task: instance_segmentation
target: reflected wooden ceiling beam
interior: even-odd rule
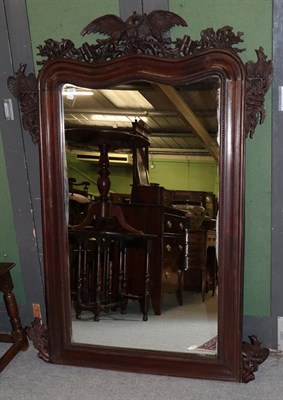
[[[216,142],[212,140],[208,132],[201,122],[197,117],[189,106],[186,102],[174,87],[161,84],[157,84],[157,86],[166,96],[178,111],[181,115],[190,125],[200,140],[204,143],[206,148],[209,152],[214,158],[218,162],[219,160],[219,148]]]

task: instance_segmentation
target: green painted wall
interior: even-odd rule
[[[149,171],[150,179],[150,183],[159,183],[159,185],[171,190],[193,190],[206,191],[218,193],[218,175],[214,161],[209,162],[197,161],[179,161],[167,159],[165,160],[155,159],[151,163],[151,167]],[[68,166],[68,176],[74,178],[79,182],[86,180],[90,182],[89,193],[97,195],[98,193],[96,183],[97,175],[97,164],[79,161],[69,154],[67,155]],[[111,187],[110,191],[115,193],[130,193],[133,176],[132,167],[116,166],[110,166],[111,180]]]
[[[244,310],[245,315],[268,316],[270,312],[270,229],[271,222],[270,213],[271,203],[270,199],[271,185],[271,93],[266,97],[267,117],[263,127],[258,127],[254,140],[247,140],[246,159],[246,206],[245,255]],[[244,62],[250,59],[256,61],[256,55],[254,50],[261,46],[265,49],[266,54],[271,58],[272,40],[272,0],[169,0],[169,9],[182,16],[188,23],[188,28],[173,28],[172,37],[182,37],[186,32],[194,39],[199,39],[200,31],[208,27],[219,28],[225,25],[231,25],[235,32],[240,31],[244,32],[244,43],[240,46],[248,50],[241,55]],[[86,0],[26,0],[33,48],[33,54],[37,53],[36,47],[49,37],[58,40],[69,37],[76,45],[84,42],[84,38],[80,38],[79,32],[86,24],[96,17],[108,13],[119,14],[119,0],[106,0],[102,1]]]
[[[7,177],[5,161],[3,149],[1,131],[0,133],[0,203],[1,207],[0,224],[0,262],[12,262],[16,264],[12,271],[12,275],[14,284],[14,292],[16,296],[18,304],[24,303],[25,299],[21,270],[18,251],[18,247],[16,237],[15,228],[11,204],[10,194]],[[0,300],[2,303],[2,297],[1,295]]]
[[[119,15],[119,0],[26,0],[27,10],[29,18],[31,38],[34,57],[35,60],[38,60],[37,53],[37,46],[43,44],[46,39],[51,38],[55,40],[70,39],[74,42],[75,46],[79,46],[84,42],[89,41],[89,37],[83,38],[80,34],[81,30],[93,19],[100,15],[109,14]]]
[[[207,162],[191,160],[184,161],[168,160],[157,160],[152,161],[151,166],[155,167],[150,169],[150,181],[154,183],[158,183],[168,189],[173,190],[186,190],[207,191],[217,193],[218,191],[218,183],[216,166],[213,160],[211,162],[207,161]]]

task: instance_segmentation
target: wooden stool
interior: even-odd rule
[[[128,233],[95,231],[91,229],[85,230],[69,231],[69,237],[73,236],[77,238],[77,285],[75,307],[76,319],[80,318],[82,310],[88,310],[94,312],[94,320],[98,322],[101,310],[107,310],[121,308],[121,312],[126,313],[127,299],[137,300],[140,302],[140,306],[144,321],[148,320],[149,296],[149,257],[153,235]],[[133,293],[128,293],[127,288],[127,248],[140,248],[144,250],[145,258],[143,270],[143,288],[141,296]],[[116,245],[119,250],[119,257],[113,255],[113,250]],[[91,285],[89,281],[90,279],[95,282]],[[113,264],[109,261],[114,257]],[[92,241],[92,248],[88,247]]]
[[[12,329],[11,334],[0,334],[0,342],[13,343],[0,359],[0,373],[20,350],[26,350],[28,347],[28,341],[25,333],[21,325],[18,308],[15,296],[12,292],[13,288],[13,283],[10,271],[15,265],[14,263],[0,263],[0,290],[4,295],[4,299],[7,312],[10,318]]]

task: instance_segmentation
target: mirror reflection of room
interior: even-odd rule
[[[63,97],[69,206],[68,210],[70,269],[70,294],[72,301],[72,336],[74,342],[185,352],[203,352],[216,353],[218,290],[217,233],[219,142],[219,120],[218,109],[220,93],[220,81],[216,76],[205,80],[177,87],[141,82],[130,83],[107,89],[94,90],[65,84],[63,88]],[[116,214],[118,209],[124,220],[117,229]],[[136,240],[135,233],[149,235],[142,241]],[[132,236],[125,237],[125,230],[130,229]],[[93,209],[90,219],[86,216]],[[101,226],[101,214],[105,218]]]

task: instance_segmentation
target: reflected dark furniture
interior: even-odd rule
[[[188,268],[184,274],[184,290],[196,290],[201,291],[202,299],[205,302],[205,295],[210,289],[214,295],[217,284],[217,270],[216,247],[216,229],[217,201],[215,194],[203,191],[197,191],[175,190],[172,195],[173,202],[179,206],[184,205],[184,210],[187,205],[201,206],[205,208],[205,217],[198,227],[191,228],[194,224],[190,223],[189,216],[187,225],[189,229],[188,234]]]
[[[26,350],[28,347],[28,341],[25,333],[22,327],[17,304],[15,296],[12,292],[13,288],[13,283],[10,271],[15,265],[14,263],[0,263],[0,290],[3,294],[5,304],[12,328],[11,334],[6,334],[4,333],[0,334],[0,342],[13,343],[0,359],[0,372],[2,371],[18,352],[22,350]]]
[[[72,243],[76,242],[77,244],[74,249],[77,253],[77,286],[75,302],[75,307],[76,319],[80,318],[82,310],[91,310],[94,314],[94,320],[98,322],[100,313],[103,310],[107,311],[114,308],[121,307],[121,313],[125,313],[128,299],[139,300],[144,322],[148,320],[149,296],[148,286],[149,280],[149,256],[151,249],[151,236],[137,233],[97,231],[90,228],[80,230],[69,230],[69,235]],[[143,281],[141,286],[142,292],[138,295],[133,292],[129,292],[127,285],[127,271],[128,267],[127,258],[127,251],[129,248],[138,249],[142,249],[144,253],[144,261],[142,271],[143,277]],[[131,268],[137,268],[137,265],[132,265]],[[116,248],[119,254],[115,253]]]
[[[149,272],[150,276],[149,290],[152,304],[155,314],[159,315],[162,311],[162,301],[165,293],[175,293],[177,297],[177,301],[181,305],[183,301],[183,276],[185,264],[185,213],[172,207],[168,207],[156,204],[119,204],[127,221],[131,225],[147,234],[151,234],[156,236],[153,240],[152,246],[150,268]],[[138,252],[131,251],[129,257],[128,280],[129,290],[136,292],[141,290],[143,277],[140,272],[142,270],[143,256]]]
[[[216,241],[216,235],[215,230],[197,229],[195,230],[189,230],[188,235],[188,245],[189,249],[188,254],[188,268],[184,273],[184,290],[194,290],[201,291],[202,299],[205,302],[205,294],[210,290],[212,291],[212,295],[214,295],[217,284],[217,271],[216,248],[215,239]]]
[[[214,193],[210,192],[200,191],[175,190],[173,193],[173,203],[193,204],[197,204],[202,206],[205,208],[207,216],[212,219],[215,219],[216,217],[218,207],[217,204],[217,199]]]

